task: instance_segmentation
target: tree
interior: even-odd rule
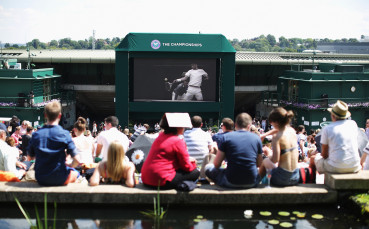
[[[50,44],[48,45],[54,47],[58,47],[58,42],[55,40],[51,40]]]
[[[31,42],[31,46],[35,48],[36,49],[38,49],[40,47],[40,43],[39,39],[33,39]]]
[[[5,43],[4,47],[7,48],[11,47],[10,46],[10,43]]]
[[[19,47],[19,45],[17,44],[13,44],[12,47],[18,49]]]
[[[234,46],[233,44],[234,49],[237,51],[243,51],[243,49],[239,44],[235,44]]]
[[[105,44],[104,40],[100,39],[99,38],[96,42],[96,44],[95,48],[98,49],[103,49],[105,45]]]
[[[287,39],[285,37],[281,36],[279,39],[279,46],[283,48],[289,47],[289,43]]]
[[[314,40],[311,38],[307,38],[304,43],[304,46],[308,49],[315,49],[314,46]]]
[[[87,40],[79,40],[78,42],[82,49],[88,49],[89,48],[89,44]]]
[[[268,34],[267,37],[266,37],[270,45],[272,46],[276,45],[276,40],[274,36],[270,34]]]
[[[60,48],[64,47],[68,47],[69,46],[70,48],[71,44],[71,38],[64,38],[60,40],[59,41],[59,46]]]
[[[347,41],[350,43],[355,43],[360,42],[355,38],[351,38]]]

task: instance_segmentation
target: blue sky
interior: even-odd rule
[[[332,39],[351,38],[360,39],[361,35],[369,36],[369,0],[279,0],[260,0],[256,1],[240,0],[158,0],[154,1],[144,0],[8,0],[0,0],[0,42],[5,43],[24,43],[36,38],[43,42],[62,39],[68,37],[74,40],[88,39],[92,35],[92,31],[96,30],[96,38],[104,38],[123,37],[130,32],[190,33],[210,33],[223,34],[229,39],[247,39],[263,35],[271,34],[277,37],[283,36],[290,38],[296,37],[303,38],[328,38]]]

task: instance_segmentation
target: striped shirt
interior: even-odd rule
[[[186,143],[188,149],[189,155],[197,160],[197,165],[201,167],[204,158],[209,152],[209,146],[211,146],[213,142],[211,137],[210,134],[204,131],[200,128],[193,128],[193,129],[185,131],[184,135],[184,139]]]

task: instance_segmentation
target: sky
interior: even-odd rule
[[[23,44],[37,38],[42,42],[67,38],[74,40],[83,40],[91,37],[95,29],[95,39],[117,37],[122,38],[130,32],[169,33],[194,33],[223,34],[229,39],[249,39],[263,35],[273,34],[277,39],[281,36],[288,38],[327,38],[331,39],[352,38],[360,39],[361,35],[369,36],[369,0],[259,0],[255,1],[243,0],[122,0],[0,0],[0,42],[5,43],[18,43]]]

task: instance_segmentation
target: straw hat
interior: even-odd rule
[[[332,108],[328,108],[327,110],[333,115],[339,119],[345,119],[351,116],[351,114],[348,110],[348,106],[345,102],[338,100],[337,101]]]

